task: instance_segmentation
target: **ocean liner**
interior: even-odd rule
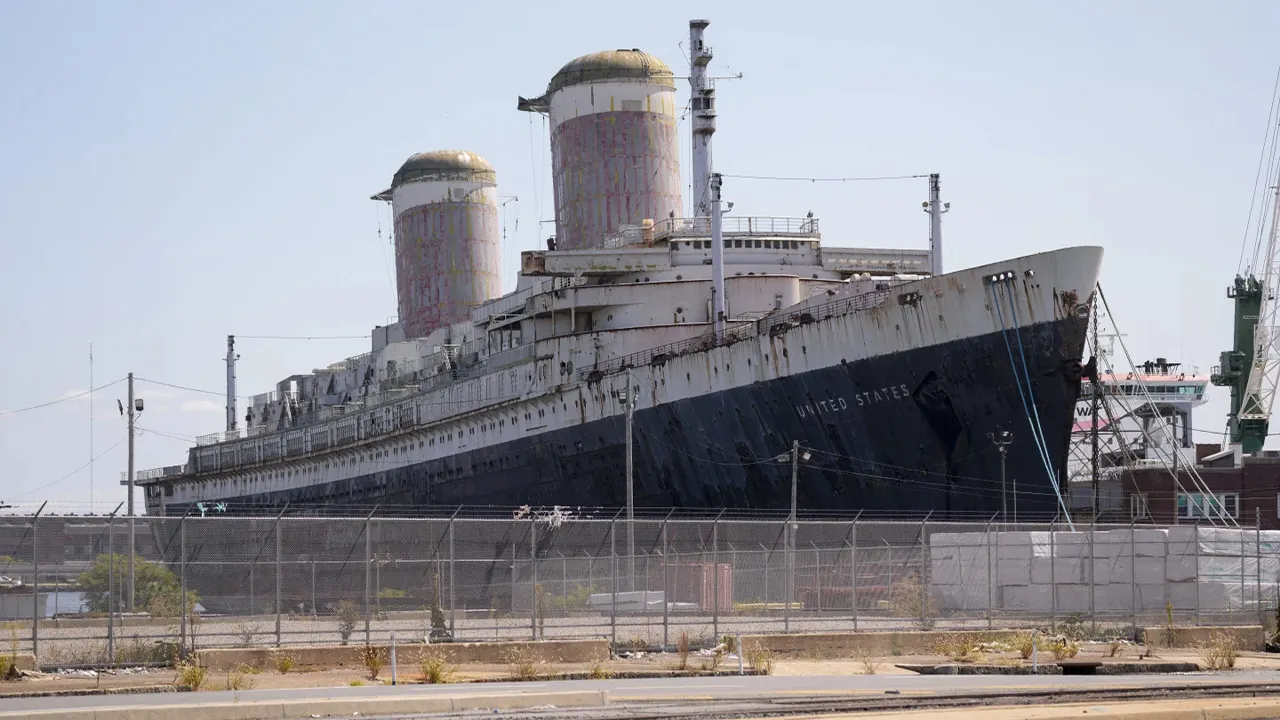
[[[1080,363],[1102,249],[1074,246],[945,274],[941,267],[943,205],[938,175],[928,176],[929,249],[839,248],[824,244],[817,218],[745,217],[720,200],[724,178],[711,170],[711,143],[717,122],[704,20],[690,22],[693,183],[688,214],[681,193],[674,74],[661,60],[635,49],[581,56],[557,72],[541,97],[519,99],[518,109],[548,116],[552,146],[556,233],[544,250],[522,252],[517,290],[500,297],[497,173],[480,155],[462,150],[412,155],[375,200],[390,203],[394,212],[399,321],[373,330],[371,352],[280,381],[273,392],[254,396],[242,419],[236,405],[234,337],[228,339],[227,430],[198,440],[185,465],[138,473],[150,514],[182,515],[214,506],[225,512],[338,512],[359,507],[624,506],[627,463],[632,462],[636,508],[783,508],[789,506],[793,450],[799,463],[798,504],[803,509],[890,511],[956,518],[989,515],[1001,507],[999,433],[1011,431],[1015,439],[1004,450],[1024,517],[1057,513],[1081,375]]]

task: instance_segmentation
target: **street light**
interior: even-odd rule
[[[807,462],[812,455],[806,450],[801,450],[799,441],[795,440],[790,452],[782,454],[776,457],[777,462],[791,462],[791,499],[790,512],[787,526],[788,530],[787,607],[788,617],[794,591],[795,552],[796,536],[798,528],[797,517],[798,476],[799,464],[802,460]]]
[[[1001,469],[1002,518],[1006,523],[1008,520],[1008,506],[1006,490],[1006,467],[1007,447],[1012,441],[1012,435],[1010,431],[1004,430],[998,430],[993,433],[988,433],[989,437],[995,445],[1000,455]]]

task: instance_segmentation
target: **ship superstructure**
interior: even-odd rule
[[[1020,476],[1023,513],[1055,513],[1080,380],[1080,359],[1102,250],[1094,247],[1067,248],[942,275],[940,181],[929,178],[930,249],[841,248],[824,245],[817,219],[728,215],[720,177],[709,168],[715,97],[706,80],[705,20],[691,22],[695,160],[693,217],[680,217],[673,86],[670,68],[639,50],[597,53],[566,64],[541,98],[519,100],[520,109],[550,114],[558,233],[545,250],[523,252],[516,291],[496,298],[496,174],[484,159],[466,150],[416,154],[396,173],[391,189],[375,196],[395,207],[400,322],[373,330],[371,352],[286,379],[251,402],[240,428],[236,411],[226,432],[200,439],[184,466],[141,474],[150,513],[182,514],[198,503],[222,503],[233,512],[283,507],[337,511],[360,506],[623,505],[627,404],[634,402],[635,505],[654,507],[785,507],[792,469],[775,458],[800,442],[808,454],[798,495],[806,507],[920,511],[955,517],[999,507],[998,457],[988,433],[1013,426],[1027,439],[1008,448],[1008,463]]]

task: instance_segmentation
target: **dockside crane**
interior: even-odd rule
[[[1224,447],[1238,446],[1243,454],[1252,454],[1261,450],[1268,435],[1270,417],[1280,379],[1280,305],[1277,301],[1277,285],[1280,281],[1280,157],[1277,143],[1280,108],[1277,104],[1280,88],[1280,73],[1278,73],[1255,183],[1254,198],[1245,234],[1237,276],[1227,293],[1234,303],[1233,349],[1220,353],[1220,363],[1211,373],[1211,384],[1230,388],[1231,398]],[[1257,205],[1259,183],[1264,177],[1272,198],[1269,229],[1265,221],[1265,210],[1259,209],[1253,241],[1253,254],[1248,266],[1244,263],[1254,222],[1254,209]]]

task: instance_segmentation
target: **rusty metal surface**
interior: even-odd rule
[[[659,113],[629,110],[598,113],[563,121],[552,132],[551,142],[554,164],[557,169],[555,180],[556,223],[559,249],[583,249],[603,246],[605,236],[618,232],[622,225],[638,224],[645,219],[659,220],[683,215],[677,131],[675,119]]]
[[[500,295],[500,254],[497,208],[488,202],[441,202],[416,206],[399,214],[395,221],[397,287],[399,312],[407,337],[423,337],[438,327],[466,320],[472,306]]]

